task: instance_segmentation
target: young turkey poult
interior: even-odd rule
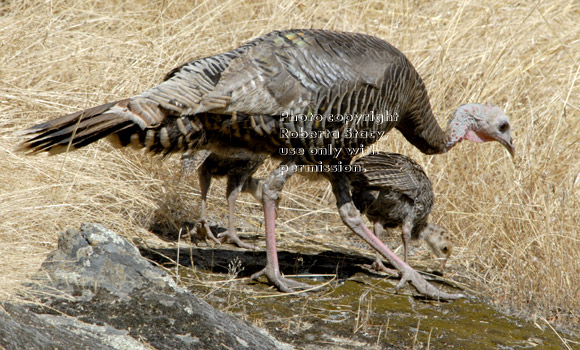
[[[362,157],[353,162],[353,165],[361,166],[362,171],[351,172],[353,202],[361,213],[366,215],[373,224],[375,234],[380,240],[384,228],[395,228],[401,226],[404,251],[404,261],[407,262],[409,239],[423,239],[441,262],[442,271],[452,251],[452,243],[446,230],[440,226],[426,222],[433,207],[434,199],[433,191],[431,182],[420,165],[410,158],[401,154],[380,152]],[[388,272],[392,272],[383,265],[378,254],[372,268]]]
[[[188,173],[197,170],[199,179],[201,198],[201,210],[200,217],[196,226],[196,230],[200,236],[211,239],[217,243],[222,243],[224,239],[232,242],[241,248],[256,249],[253,245],[244,242],[237,236],[234,220],[235,205],[237,197],[240,192],[246,192],[252,194],[257,201],[262,202],[261,190],[262,180],[253,178],[252,175],[264,161],[264,156],[241,151],[225,156],[209,151],[204,150],[191,154],[183,154],[182,161],[184,172]],[[228,206],[228,230],[215,237],[207,221],[207,196],[211,183],[212,177],[227,176],[226,195]]]
[[[276,31],[257,38],[231,51],[193,61],[173,70],[164,82],[138,95],[84,110],[30,127],[24,133],[31,136],[20,147],[33,153],[46,151],[56,153],[81,147],[111,134],[116,145],[143,147],[152,152],[166,153],[205,149],[226,155],[233,150],[243,149],[251,153],[269,155],[283,161],[264,181],[262,195],[266,235],[267,263],[265,269],[254,276],[264,275],[283,292],[311,286],[284,277],[280,272],[277,256],[275,228],[276,201],[287,179],[302,165],[331,165],[350,164],[354,155],[344,151],[339,154],[320,153],[318,149],[344,150],[370,145],[394,127],[410,142],[425,154],[445,153],[464,139],[477,142],[498,141],[514,155],[509,119],[497,106],[477,104],[461,105],[452,116],[446,132],[442,130],[433,115],[425,86],[417,71],[403,53],[385,41],[368,35],[311,29]],[[424,278],[387,248],[365,225],[351,199],[349,174],[342,172],[322,173],[331,183],[341,218],[346,225],[375,249],[403,274],[399,286],[408,281],[422,294],[435,298],[452,299],[462,296],[443,292],[426,282]],[[377,115],[396,116],[391,120],[380,122],[372,118],[344,120],[334,117],[342,115],[367,116]],[[300,131],[296,137],[284,137],[285,130]],[[366,131],[354,137],[345,137],[346,132]],[[324,134],[328,137],[308,137]]]

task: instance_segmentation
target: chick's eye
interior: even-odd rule
[[[442,248],[442,252],[445,253],[449,252],[448,251],[448,247],[446,246]]]
[[[500,123],[499,130],[499,131],[503,133],[507,131],[508,129],[509,131],[509,123],[505,122],[501,124]]]

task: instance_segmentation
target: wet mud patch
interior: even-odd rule
[[[301,349],[527,349],[568,349],[560,337],[569,340],[569,349],[580,349],[580,338],[570,335],[557,334],[549,327],[502,314],[477,298],[450,302],[439,302],[418,297],[410,286],[395,294],[398,277],[378,274],[367,269],[364,265],[372,263],[372,258],[345,251],[303,251],[299,253],[284,251],[279,252],[280,268],[286,276],[291,275],[315,286],[324,285],[320,291],[288,295],[280,293],[266,284],[264,278],[257,282],[249,282],[249,276],[263,268],[266,261],[265,252],[243,250],[224,245],[213,247],[193,247],[179,250],[175,249],[142,249],[141,254],[173,271],[181,284],[216,308],[251,322],[267,331],[278,339],[292,344]],[[432,276],[434,285],[449,292],[458,292],[438,276]],[[180,264],[177,270],[175,263],[178,259]]]

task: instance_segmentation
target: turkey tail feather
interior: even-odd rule
[[[59,118],[35,125],[21,132],[22,135],[32,135],[33,137],[23,142],[17,150],[22,151],[28,151],[32,153],[38,153],[46,150],[52,154],[56,154],[82,147],[96,140],[134,125],[133,121],[122,117],[112,111],[114,107],[124,103],[125,100],[105,104],[59,117]]]
[[[44,151],[54,154],[76,149],[108,136],[112,136],[111,142],[116,146],[121,147],[132,145],[138,148],[146,148],[150,151],[158,153],[168,153],[178,149],[182,150],[195,142],[196,131],[200,131],[201,127],[195,124],[186,118],[173,116],[170,111],[149,100],[134,98],[112,102],[63,116],[53,120],[30,127],[19,134],[32,137],[20,144],[17,150],[35,154]]]

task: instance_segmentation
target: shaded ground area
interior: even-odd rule
[[[279,257],[282,271],[287,275],[294,275],[314,285],[327,284],[321,291],[298,295],[286,295],[279,293],[260,281],[250,283],[248,277],[265,265],[265,251],[252,252],[238,249],[226,244],[213,247],[188,247],[179,251],[175,249],[140,249],[143,255],[174,270],[173,261],[179,260],[181,266],[178,273],[180,282],[211,305],[262,327],[278,339],[304,349],[332,348],[349,349],[387,348],[391,349],[454,349],[520,349],[537,347],[543,349],[567,349],[558,334],[547,325],[536,325],[520,319],[503,315],[484,303],[475,299],[450,302],[438,302],[416,297],[409,286],[398,294],[393,293],[398,278],[381,275],[368,270],[363,265],[371,263],[373,259],[344,251],[313,251],[300,253],[281,251]],[[432,274],[433,284],[452,292],[452,284]],[[559,335],[570,340],[569,348],[579,348],[577,336]]]

